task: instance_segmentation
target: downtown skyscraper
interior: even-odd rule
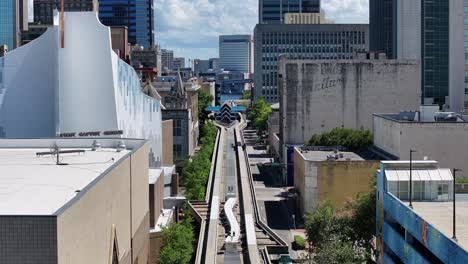
[[[28,1],[26,0],[2,0],[0,3],[0,45],[6,44],[10,50],[11,50],[19,46],[21,37],[21,31],[28,28],[28,23],[28,7],[27,9]]]
[[[464,89],[468,84],[465,80],[464,65],[464,23],[464,0],[446,0],[442,1],[422,0],[410,0],[397,2],[390,0],[372,0],[370,4],[370,47],[372,51],[387,53],[389,57],[397,59],[418,59],[421,63],[421,76],[422,104],[437,104],[455,112],[463,111],[464,105]]]
[[[284,15],[288,13],[320,13],[320,0],[259,0],[259,24],[280,24],[284,22]]]
[[[138,44],[148,48],[154,45],[154,6],[152,0],[99,0],[99,17],[102,23],[108,26],[126,26],[128,29],[128,41],[133,45]]]
[[[253,41],[251,35],[221,35],[219,38],[219,45],[220,67],[225,70],[234,71],[245,73],[252,73],[252,57]]]

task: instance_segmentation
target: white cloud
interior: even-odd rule
[[[156,41],[161,43],[164,48],[175,49],[175,56],[179,56],[189,58],[206,58],[218,56],[218,36],[222,34],[253,34],[253,30],[258,20],[258,0],[154,0],[156,24]],[[368,23],[368,4],[369,0],[322,0],[322,7],[325,11],[328,18],[335,20],[336,23]]]
[[[325,12],[328,18],[333,20],[337,23],[368,23],[369,13],[369,0],[322,0],[322,8]]]
[[[170,48],[175,50],[177,56],[181,56],[193,58],[199,58],[218,57],[218,36],[222,34],[253,34],[253,29],[258,19],[257,11],[258,7],[258,0],[239,0],[235,1],[219,0],[155,0],[156,34],[156,40],[161,43],[164,48]]]

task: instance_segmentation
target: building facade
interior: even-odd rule
[[[209,68],[216,72],[220,70],[220,59],[218,58],[210,58],[209,60],[210,66]]]
[[[154,8],[153,1],[149,0],[135,0],[131,1],[111,0],[99,0],[99,18],[104,25],[111,26],[126,26],[128,29],[128,36],[129,42],[133,45],[139,44],[147,48],[152,47],[155,43]]]
[[[175,57],[172,62],[172,70],[178,71],[176,70],[180,69],[185,68],[185,58],[183,57]]]
[[[178,76],[164,77],[159,78],[153,85],[161,96],[165,108],[162,112],[162,120],[172,120],[173,128],[173,160],[176,162],[184,160],[193,154],[198,144],[199,129],[198,112],[198,90],[200,87],[196,81],[194,80],[183,81],[179,72]]]
[[[146,49],[142,46],[137,45],[132,47],[131,56],[131,65],[136,69],[156,69],[158,77],[161,75],[162,63],[162,55],[161,50],[159,45],[156,45],[150,48]]]
[[[278,62],[280,54],[285,54],[291,59],[353,59],[354,53],[359,52],[367,51],[369,46],[368,33],[368,25],[338,24],[302,25],[289,24],[275,25],[270,25],[258,24],[255,28],[254,32],[255,52],[255,64],[254,75],[255,87],[253,92],[254,100],[262,97],[268,102],[273,103],[277,102],[280,98],[278,91]]]
[[[252,63],[253,41],[251,35],[221,35],[219,38],[219,44],[220,66],[222,69],[232,71],[237,71],[245,73],[252,73]]]
[[[5,0],[0,2],[0,45],[7,45],[9,50],[13,50],[20,45],[21,37],[21,30],[27,30],[28,26],[28,0]]]
[[[161,49],[161,56],[162,66],[162,70],[166,72],[172,70],[173,68],[174,53],[173,50],[163,49]]]
[[[369,42],[370,46],[370,51],[377,52],[382,52],[386,54],[388,58],[396,58],[394,52],[396,43],[393,41],[397,38],[393,37],[396,32],[394,27],[397,26],[394,24],[393,15],[394,5],[396,5],[396,0],[375,0],[369,2],[369,24],[370,38]]]
[[[468,136],[466,132],[468,129],[468,123],[459,118],[454,121],[435,121],[434,114],[427,119],[423,118],[421,112],[384,113],[373,115],[373,125],[374,145],[379,149],[389,154],[395,158],[404,160],[409,159],[411,149],[418,151],[412,155],[417,159],[422,159],[427,156],[430,159],[437,160],[443,167],[464,169],[459,175],[468,176],[468,165],[464,156],[465,151],[468,147]]]
[[[209,69],[211,69],[210,64],[210,60],[193,59],[195,60],[193,62],[194,74],[197,75],[200,73],[204,73],[208,72]]]
[[[63,263],[77,264],[82,263],[147,263],[149,251],[149,231],[150,222],[148,196],[148,154],[151,146],[145,140],[111,139],[97,139],[100,148],[93,150],[95,138],[65,139],[35,139],[0,139],[0,148],[2,168],[2,188],[7,192],[1,194],[0,211],[0,246],[0,262],[9,264],[42,263],[58,264]],[[55,154],[50,154],[50,148],[56,144],[61,150],[76,151],[81,153],[60,154],[60,164],[55,163]],[[15,178],[19,181],[5,181],[5,177]],[[27,161],[23,164],[18,160]]]
[[[319,13],[321,5],[321,0],[263,0],[259,0],[259,24],[279,24],[284,22],[284,18],[285,14],[290,13]]]
[[[447,108],[455,112],[462,112],[464,108],[464,82],[464,60],[462,56],[464,44],[464,35],[462,34],[464,26],[464,0],[444,1],[419,0],[411,1],[406,1],[396,4],[396,1],[384,0],[371,1],[370,17],[371,29],[371,50],[389,53],[392,58],[405,59],[416,59],[421,61],[422,66],[421,70],[422,104],[436,104]]]
[[[375,172],[379,166],[379,161],[367,161],[363,159],[355,153],[338,151],[334,148],[319,148],[315,149],[306,147],[300,148],[296,147],[294,150],[294,185],[298,195],[297,200],[298,206],[301,216],[307,213],[313,213],[317,205],[324,201],[329,200],[337,208],[343,208],[349,200],[353,199],[360,193],[369,192],[371,189],[371,183],[375,176]]]
[[[464,40],[465,60],[465,77],[464,81],[465,85],[465,109],[468,109],[468,1],[465,0],[464,3]]]
[[[453,202],[453,176],[450,169],[439,168],[439,164],[435,161],[423,161],[417,160],[412,162],[410,170],[410,161],[382,161],[377,174],[376,230],[377,264],[398,263],[468,263],[468,254],[466,250],[468,243],[468,236],[466,220],[468,204],[456,194],[456,223],[453,220],[454,215]],[[410,172],[412,173],[412,207],[409,203],[410,179]],[[456,224],[456,239],[453,236],[453,223]]]
[[[53,25],[54,13],[54,9],[61,10],[61,0],[34,0],[34,24]],[[98,0],[63,0],[64,4],[64,10],[67,12],[95,11],[97,11],[98,4]]]
[[[286,152],[287,146],[291,144],[302,144],[307,141],[315,134],[326,132],[334,128],[372,129],[372,114],[384,111],[384,109],[413,109],[419,107],[420,94],[418,73],[421,67],[416,61],[410,60],[363,59],[341,60],[292,60],[282,57],[279,62],[280,90],[280,134],[283,157],[287,157]]]

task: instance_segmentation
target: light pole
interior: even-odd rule
[[[417,151],[410,149],[410,172],[409,189],[409,206],[412,210],[413,209],[412,200],[412,154]]]
[[[452,239],[456,241],[457,241],[456,234],[456,172],[461,171],[463,170],[459,169],[455,169],[454,167],[453,172],[453,235]]]

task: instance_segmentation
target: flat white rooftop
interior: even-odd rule
[[[447,237],[452,239],[453,231],[453,202],[413,202],[413,211],[426,221],[432,225]],[[460,246],[466,250],[468,249],[468,221],[465,220],[468,219],[468,194],[456,194],[456,235]]]
[[[84,153],[60,154],[60,161],[69,165],[56,165],[56,159],[54,155],[37,156],[36,152],[49,152],[49,148],[0,148],[0,215],[52,215],[74,197],[82,190],[130,151],[126,150],[119,152],[112,148],[103,148],[93,152],[88,148],[81,148]],[[79,148],[62,148],[60,150],[74,150]]]

